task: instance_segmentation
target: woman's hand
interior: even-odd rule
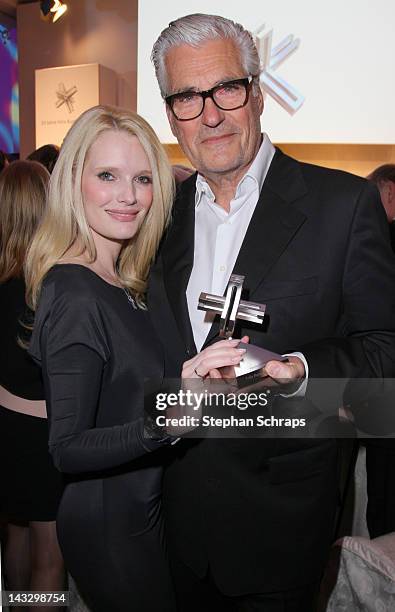
[[[182,376],[183,379],[204,378],[208,375],[213,378],[222,378],[217,369],[226,366],[235,366],[240,362],[246,352],[245,349],[240,349],[236,348],[240,341],[238,338],[231,340],[222,340],[204,349],[191,359],[183,363]]]

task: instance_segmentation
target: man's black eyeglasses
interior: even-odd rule
[[[224,110],[235,110],[246,105],[248,101],[251,85],[254,78],[252,75],[247,77],[238,79],[219,84],[208,90],[199,92],[191,91],[180,92],[166,97],[165,100],[176,119],[180,121],[186,121],[194,119],[201,115],[204,109],[206,98],[210,98],[219,109]]]

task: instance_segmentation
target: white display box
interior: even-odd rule
[[[55,144],[60,146],[67,132],[76,119],[86,110],[98,104],[116,104],[116,76],[114,72],[99,64],[86,64],[80,65],[59,67],[35,70],[35,105],[36,149],[46,144]]]

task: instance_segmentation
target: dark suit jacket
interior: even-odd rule
[[[300,163],[277,150],[272,162],[233,272],[245,275],[246,298],[267,304],[267,317],[263,327],[243,322],[238,331],[249,335],[253,343],[281,353],[298,350],[303,352],[309,365],[309,377],[379,376],[393,374],[395,359],[395,267],[392,263],[385,216],[376,190],[366,181],[348,174]],[[333,520],[337,499],[336,444],[331,440],[240,439],[214,440],[181,441],[174,449],[175,456],[167,469],[164,485],[164,503],[170,550],[202,576],[209,566],[220,589],[229,595],[287,589],[319,578],[333,533]],[[182,362],[195,352],[185,293],[193,263],[195,175],[180,185],[172,222],[151,275],[149,295],[149,307],[166,348],[166,368],[168,376],[178,376]],[[214,324],[207,341],[215,337],[218,327]]]
[[[394,252],[395,252],[395,221],[392,221],[390,224],[390,235],[391,245]]]

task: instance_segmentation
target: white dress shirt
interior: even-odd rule
[[[267,173],[276,150],[265,133],[262,143],[256,157],[247,172],[238,184],[234,197],[231,201],[229,213],[216,203],[214,195],[206,180],[199,174],[196,181],[194,262],[186,293],[189,313],[196,347],[199,352],[204,343],[215,317],[215,313],[207,313],[197,309],[199,296],[202,291],[223,296],[257,203]]]
[[[248,170],[238,184],[228,212],[215,202],[215,197],[210,187],[202,175],[198,174],[196,183],[195,210],[194,262],[186,293],[189,313],[196,349],[200,351],[206,339],[216,314],[198,310],[198,299],[202,291],[222,296],[226,289],[262,189],[264,181],[276,150],[267,135],[263,133],[263,139],[256,157]],[[285,355],[296,355],[303,361],[305,369],[305,379],[297,391],[292,395],[304,396],[308,377],[308,366],[304,355],[298,352]]]

